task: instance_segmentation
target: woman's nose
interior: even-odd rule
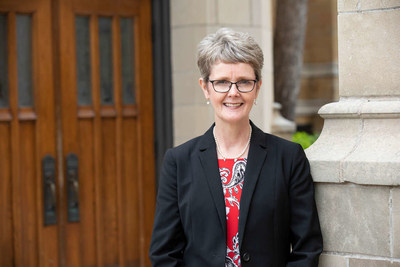
[[[232,84],[230,90],[228,91],[228,95],[233,96],[239,95],[240,92],[238,91],[237,84]]]

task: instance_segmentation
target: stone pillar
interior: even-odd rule
[[[324,239],[324,251],[320,261],[320,266],[344,267],[367,266],[400,266],[400,43],[400,2],[395,0],[380,1],[376,0],[338,0],[339,101],[325,105],[318,112],[324,120],[324,126],[320,137],[306,152],[310,161],[312,173],[316,184],[316,197]]]

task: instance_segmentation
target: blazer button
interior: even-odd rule
[[[242,260],[245,262],[249,262],[250,260],[250,254],[246,252],[242,255]]]

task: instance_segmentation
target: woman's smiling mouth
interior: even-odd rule
[[[242,105],[244,103],[224,103],[224,106],[231,107],[238,107]]]

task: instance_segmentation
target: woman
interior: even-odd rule
[[[153,266],[187,266],[191,267],[254,266],[318,266],[318,256],[322,251],[322,239],[314,197],[314,190],[308,162],[302,148],[298,145],[263,132],[249,120],[249,113],[256,101],[261,85],[261,71],[263,63],[263,52],[249,35],[223,28],[201,40],[198,49],[198,66],[201,72],[200,85],[206,98],[214,107],[215,123],[205,134],[166,152],[158,189],[157,204],[152,239],[150,249],[150,256]]]

